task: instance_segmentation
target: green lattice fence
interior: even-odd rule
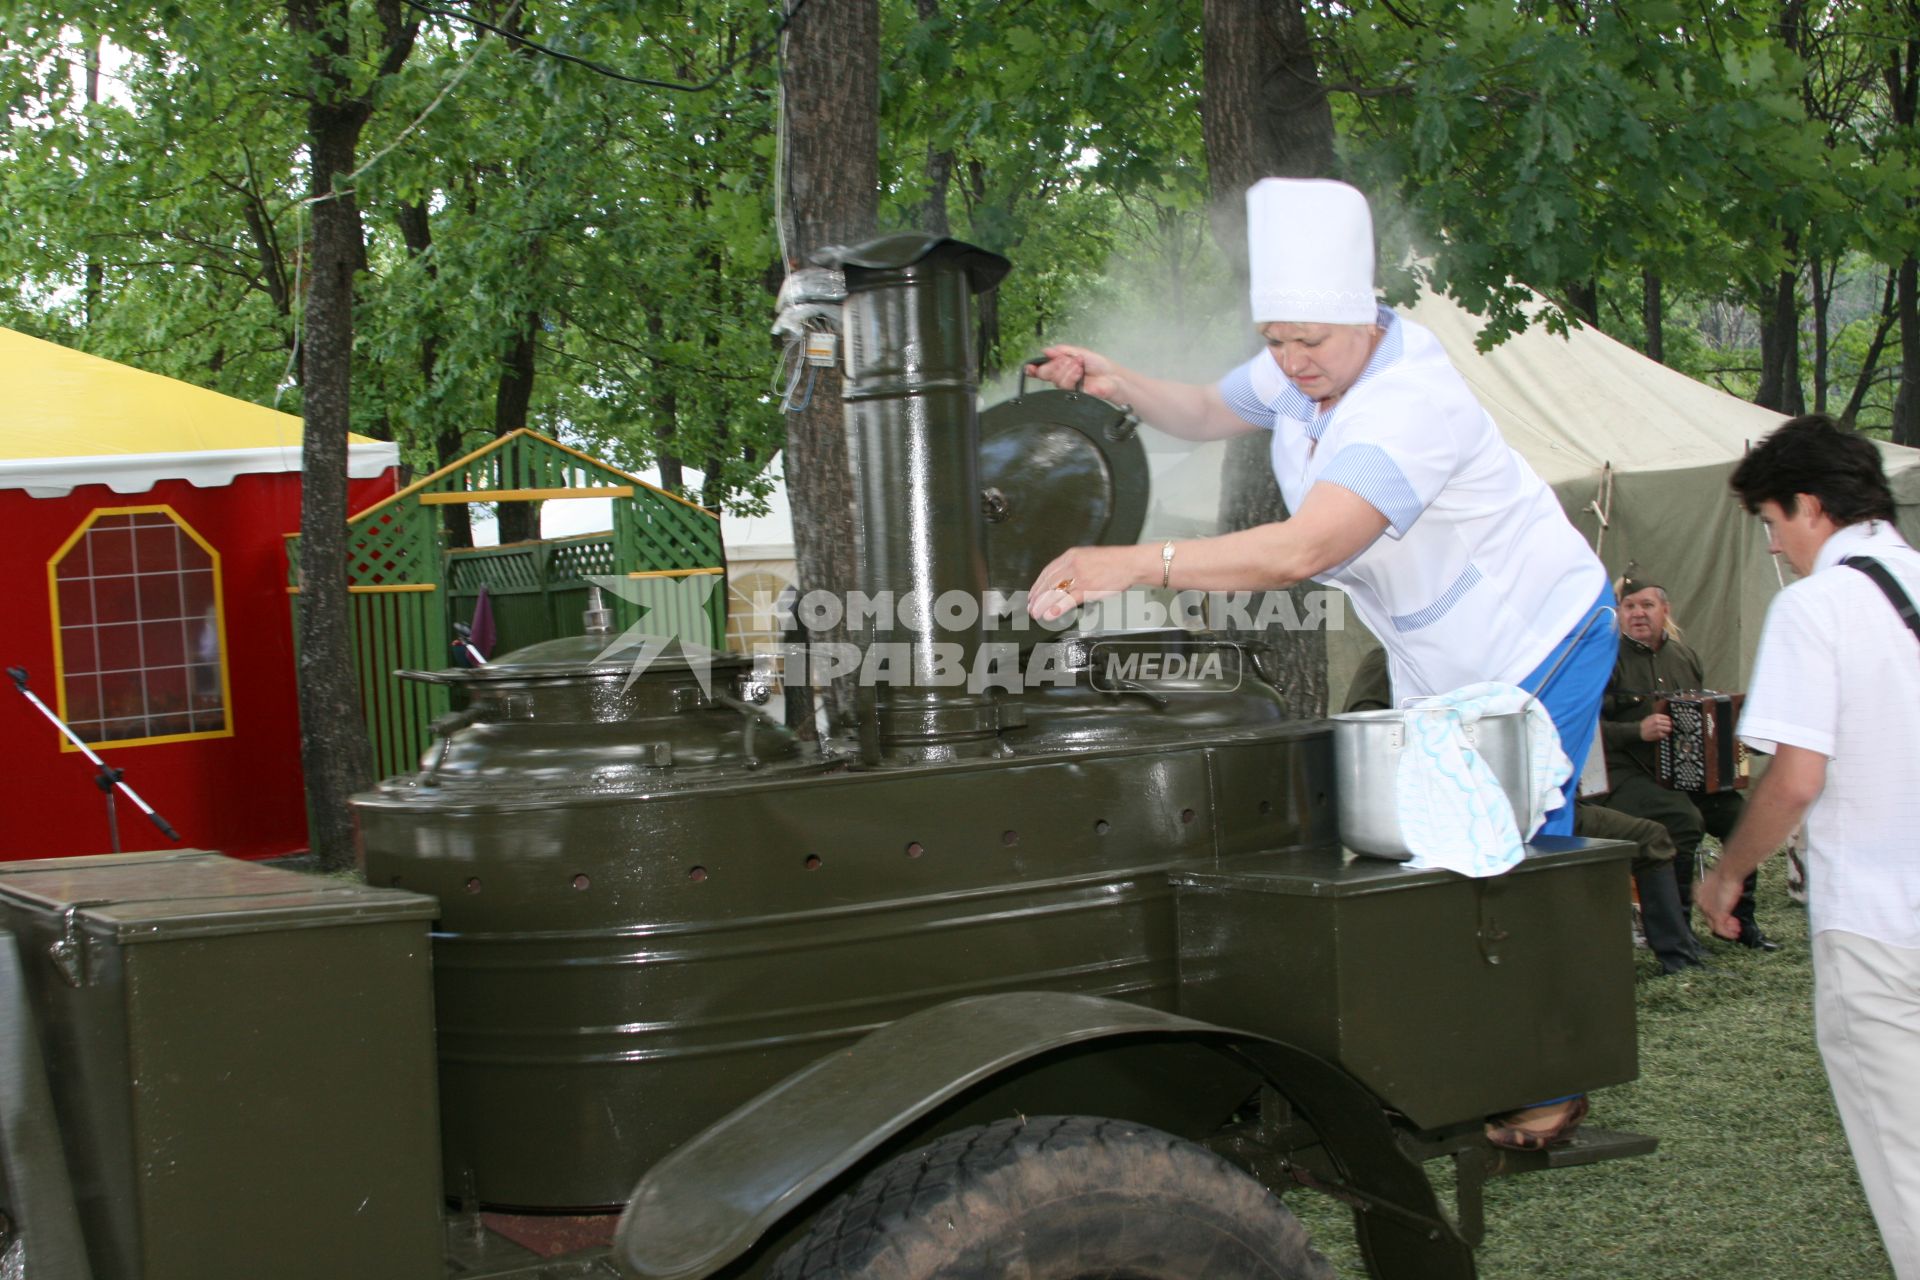
[[[724,642],[726,592],[717,588],[696,615],[681,619],[689,594],[671,587],[694,571],[718,574],[723,560],[719,517],[534,431],[511,433],[350,518],[348,550],[356,667],[364,713],[380,776],[413,771],[430,743],[429,724],[448,709],[445,687],[396,679],[398,669],[436,669],[449,665],[452,620],[468,621],[480,583],[487,582],[495,616],[498,653],[550,638],[581,633],[588,576],[622,584],[608,601],[620,629],[633,624],[649,606],[648,622],[705,628],[717,648]],[[612,498],[612,533],[447,554],[441,546],[438,506],[456,503],[575,499],[588,497]],[[298,584],[298,539],[289,539],[290,582]]]

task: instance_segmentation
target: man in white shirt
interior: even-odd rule
[[[1768,527],[1772,549],[1801,574],[1770,606],[1740,726],[1742,739],[1775,759],[1754,789],[1741,821],[1701,886],[1697,902],[1720,937],[1738,934],[1732,912],[1743,879],[1807,820],[1817,1039],[1863,1186],[1899,1280],[1920,1280],[1920,785],[1920,636],[1895,598],[1920,599],[1920,555],[1893,529],[1894,504],[1874,445],[1819,414],[1790,420],[1749,453],[1731,477],[1734,493]],[[1885,572],[1891,593],[1872,574]]]

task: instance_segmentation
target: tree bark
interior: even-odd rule
[[[291,30],[312,42],[308,120],[311,169],[311,275],[305,306],[305,361],[298,678],[310,843],[319,865],[330,870],[352,867],[355,855],[349,797],[372,783],[372,754],[355,678],[346,564],[347,439],[351,425],[354,274],[366,261],[357,197],[345,180],[354,170],[358,139],[371,113],[370,89],[352,94],[344,69],[355,61],[348,8],[337,0],[287,0]],[[400,0],[377,0],[379,74],[397,73],[410,51],[418,25],[405,21]]]
[[[99,316],[104,286],[104,268],[90,251],[85,258],[83,295],[84,301],[84,325],[91,330]],[[100,59],[102,40],[88,30],[85,60],[84,81],[85,99],[90,106],[99,102]],[[95,126],[90,111],[88,129],[90,134]]]
[[[1203,7],[1203,91],[1201,107],[1204,144],[1209,168],[1210,214],[1216,241],[1240,281],[1246,277],[1245,189],[1264,176],[1325,177],[1333,174],[1335,157],[1331,108],[1316,66],[1300,0],[1205,0]]]
[[[926,162],[928,189],[922,216],[924,230],[933,235],[946,236],[951,234],[947,205],[955,157],[951,148],[939,148],[929,143]],[[939,16],[939,0],[916,0],[917,13],[922,22],[931,22]]]
[[[1566,301],[1577,317],[1587,325],[1595,328],[1599,328],[1599,292],[1597,280],[1590,278],[1582,281],[1569,282],[1565,287]]]
[[[663,488],[676,495],[684,496],[684,472],[682,459],[673,450],[677,431],[678,403],[677,391],[671,379],[660,375],[660,366],[657,359],[654,364],[656,377],[651,380],[650,405],[655,420],[653,431],[655,462]],[[658,310],[649,308],[645,321],[648,334],[656,350],[664,349],[666,339],[664,321]]]
[[[430,212],[424,200],[401,204],[394,215],[410,258],[420,263],[429,280],[437,280],[438,268],[430,254],[432,243]],[[466,454],[462,425],[452,418],[440,418],[426,424],[433,445],[437,468],[447,467]],[[473,546],[471,505],[456,502],[442,507],[442,527],[447,548],[467,548]],[[423,394],[431,401],[439,375],[438,363],[442,344],[441,334],[429,326],[421,337],[417,359]]]
[[[530,312],[523,315],[521,326],[510,342],[503,358],[496,391],[494,434],[497,439],[527,426],[535,378],[536,336],[540,330],[540,316]],[[510,501],[498,503],[497,517],[500,543],[505,544],[538,539],[540,503],[533,501]]]
[[[1798,318],[1799,227],[1782,225],[1783,245],[1789,265],[1779,273],[1761,310],[1761,377],[1754,403],[1794,416],[1804,412],[1804,398],[1800,382]],[[1775,29],[1783,45],[1796,56],[1804,54],[1806,0],[1783,0]],[[1803,107],[1813,116],[1810,85],[1803,79],[1801,89]]]
[[[1910,253],[1903,260],[1898,269],[1897,300],[1898,322],[1901,332],[1901,376],[1893,408],[1892,439],[1895,443],[1920,447],[1920,300],[1916,296],[1917,276],[1915,255]]]
[[[788,119],[788,141],[783,176],[789,270],[804,265],[813,251],[829,244],[857,242],[875,234],[878,208],[878,58],[879,20],[877,0],[836,0],[829,4],[814,3],[799,11],[783,36],[782,78]],[[856,581],[857,566],[852,484],[840,396],[841,378],[837,367],[820,369],[808,408],[788,415],[785,472],[793,514],[799,590],[826,590],[844,599]],[[852,679],[839,680],[829,694],[829,707],[837,717],[853,713]],[[845,625],[809,637],[815,641],[847,641]]]
[[[1910,251],[1898,266],[1896,298],[1897,321],[1901,334],[1901,370],[1893,408],[1892,439],[1899,444],[1920,445],[1920,304],[1916,298],[1916,255]],[[1910,21],[1909,36],[1903,48],[1888,56],[1886,79],[1895,123],[1910,135],[1916,125],[1916,110],[1920,105],[1920,2],[1909,0],[1904,7]],[[1920,206],[1920,199],[1910,196],[1907,201],[1909,211]]]
[[[1785,270],[1780,273],[1761,317],[1761,379],[1754,403],[1789,415],[1804,413],[1804,398],[1799,375],[1799,304],[1797,270]],[[1788,247],[1790,254],[1796,246],[1797,236],[1788,235]]]
[[[1841,424],[1850,428],[1854,427],[1866,395],[1869,390],[1888,336],[1897,317],[1897,288],[1898,268],[1890,268],[1888,273],[1881,306],[1880,317],[1863,359],[1849,400],[1839,417]]]
[[[1210,212],[1215,237],[1244,298],[1248,281],[1244,192],[1252,183],[1265,176],[1327,177],[1334,171],[1334,136],[1331,109],[1316,66],[1300,1],[1206,0],[1203,6],[1204,74],[1202,125],[1209,170]],[[1256,433],[1231,441],[1222,473],[1221,526],[1229,532],[1285,518],[1288,513],[1273,477],[1264,434]],[[1278,630],[1257,638],[1274,649],[1277,680],[1289,715],[1313,719],[1325,713],[1327,692],[1325,632]],[[1293,589],[1299,611],[1308,583]]]
[[[1817,251],[1809,256],[1809,276],[1812,290],[1814,351],[1812,372],[1814,392],[1813,412],[1826,413],[1828,408],[1830,355],[1829,321],[1834,277],[1839,269],[1837,263],[1830,268],[1824,256]]]
[[[1644,354],[1657,362],[1664,363],[1664,312],[1662,279],[1651,271],[1643,271],[1643,325],[1645,333]]]

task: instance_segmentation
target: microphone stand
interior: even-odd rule
[[[8,667],[6,672],[21,695],[55,726],[98,770],[94,781],[104,794],[111,846],[113,853],[120,853],[120,847],[114,791],[118,789],[170,839],[178,842],[181,838],[168,822],[123,781],[124,770],[110,765],[95,752],[27,686],[28,674],[24,667]]]

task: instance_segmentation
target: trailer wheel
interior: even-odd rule
[[[1137,1124],[1088,1117],[1029,1117],[961,1130],[876,1170],[819,1214],[808,1234],[783,1254],[769,1280],[966,1280],[1018,1275],[1031,1280],[1327,1280],[1334,1272],[1310,1247],[1298,1220],[1257,1180],[1195,1143]]]

